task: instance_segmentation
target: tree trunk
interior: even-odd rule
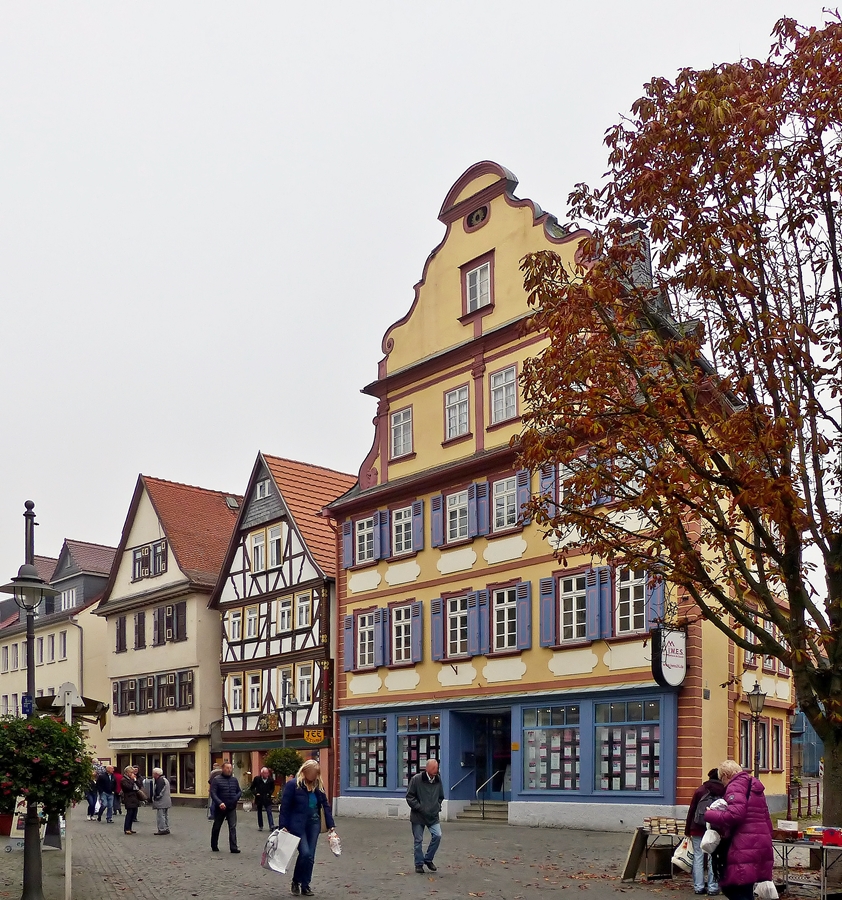
[[[842,824],[842,736],[839,729],[835,729],[836,740],[832,737],[824,741],[824,767],[822,813],[822,824],[838,827]]]

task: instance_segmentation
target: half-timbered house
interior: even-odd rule
[[[208,605],[222,615],[221,671],[223,683],[222,747],[239,777],[259,770],[266,750],[286,744],[308,755],[319,753],[328,771],[325,755],[332,746],[333,728],[331,626],[336,564],[336,536],[328,521],[318,514],[326,503],[353,485],[355,477],[324,468],[258,453],[222,572]]]

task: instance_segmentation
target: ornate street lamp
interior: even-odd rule
[[[746,693],[746,697],[752,716],[754,724],[754,771],[753,773],[755,778],[759,777],[760,759],[760,747],[758,738],[759,730],[759,717],[763,711],[767,695],[761,690],[759,683],[756,680],[752,691]]]
[[[58,596],[60,592],[46,584],[40,577],[34,565],[34,502],[28,500],[25,504],[25,564],[20,567],[18,574],[10,583],[0,587],[0,592],[13,594],[16,603],[26,614],[26,658],[27,688],[22,700],[22,711],[29,719],[35,715],[35,678],[34,619],[36,611],[45,598]],[[35,801],[28,801],[24,837],[23,891],[21,900],[43,900],[42,881],[42,865],[40,841],[40,822]]]

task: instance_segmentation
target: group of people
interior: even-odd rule
[[[113,766],[107,765],[99,771],[95,780],[89,786],[86,796],[88,805],[87,820],[101,822],[105,812],[107,825],[112,823],[114,814],[120,814],[125,807],[124,834],[137,834],[133,827],[137,821],[138,810],[142,802],[152,800],[152,807],[156,810],[157,828],[155,835],[170,835],[169,812],[172,805],[170,783],[160,768],[153,768],[151,783],[145,785],[137,766],[126,766],[122,773],[115,771]]]
[[[727,760],[708,773],[708,778],[694,793],[688,812],[685,830],[693,845],[692,872],[695,894],[717,895],[721,892],[730,900],[752,900],[756,883],[772,881],[774,860],[772,823],[762,783],[733,760]],[[702,838],[709,826],[720,834],[721,840],[715,856],[702,852]]]

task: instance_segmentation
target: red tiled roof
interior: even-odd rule
[[[18,624],[20,620],[20,613],[17,609],[13,614],[6,618],[7,619],[0,620],[0,630],[10,626]]]
[[[81,571],[88,573],[105,575],[109,575],[116,553],[116,548],[88,542],[66,539],[65,543],[73,559]]]
[[[336,536],[328,521],[319,514],[323,507],[356,484],[356,476],[302,462],[262,454],[264,459],[307,546],[318,564],[327,576],[336,577]]]
[[[44,556],[34,555],[34,564],[39,576],[43,581],[48,583],[51,581],[58,559]]]
[[[240,509],[231,509],[225,499],[232,496],[241,506],[242,498],[235,494],[210,490],[149,477],[141,476],[179,566],[188,578],[195,583],[212,587],[216,583]]]

